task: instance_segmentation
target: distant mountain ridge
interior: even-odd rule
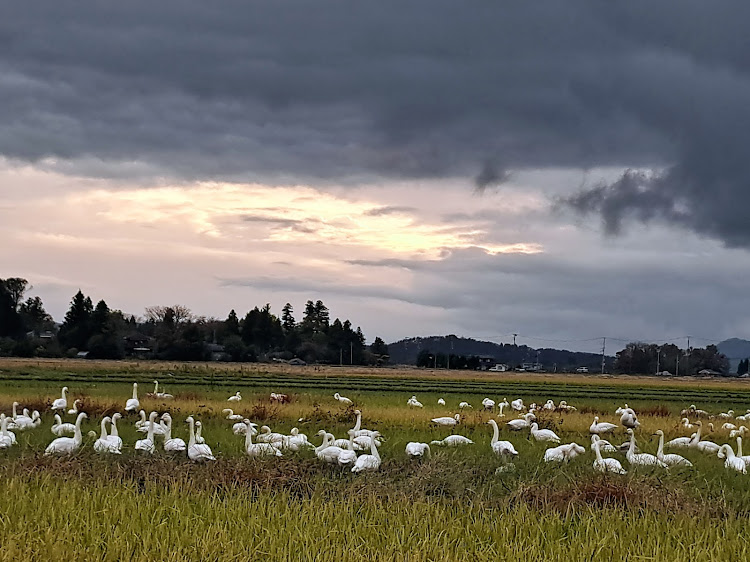
[[[732,373],[736,372],[740,361],[746,358],[750,358],[750,341],[738,338],[731,338],[718,343],[717,346],[719,352],[725,355],[729,360],[729,369]]]
[[[524,363],[540,363],[545,370],[570,370],[584,366],[595,372],[601,370],[601,355],[597,354],[547,348],[534,349],[525,345],[502,344],[449,335],[407,338],[388,344],[390,364],[416,365],[417,355],[422,351],[428,351],[432,353],[471,356],[488,356],[494,358],[496,363],[503,363],[512,367]],[[614,360],[613,356],[605,356],[607,370],[611,369]]]

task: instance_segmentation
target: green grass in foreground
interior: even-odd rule
[[[0,481],[0,530],[3,544],[0,560],[307,560],[320,562],[358,560],[590,560],[634,559],[667,560],[743,560],[749,553],[744,531],[747,521],[729,517],[713,525],[685,513],[663,514],[647,511],[577,507],[564,512],[536,510],[523,506],[489,509],[471,503],[426,501],[385,503],[367,491],[369,478],[364,480],[360,494],[336,499],[313,497],[300,501],[282,492],[256,494],[250,490],[234,489],[221,494],[208,492],[188,493],[178,488],[97,483],[63,482],[50,477],[14,478]]]

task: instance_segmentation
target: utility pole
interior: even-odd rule
[[[686,362],[687,363],[686,370],[686,375],[690,377],[690,336],[687,336]]]
[[[660,372],[660,360],[661,348],[659,347],[657,347],[657,359],[656,370],[656,374],[657,376]]]
[[[343,348],[340,348],[340,366],[343,366]]]
[[[350,365],[353,365],[353,342],[350,342]]]
[[[601,368],[601,374],[604,374],[605,370],[605,355],[606,341],[606,337],[603,337],[602,349]]]
[[[515,348],[516,344],[516,338],[518,334],[516,333],[511,334],[513,335],[513,345]]]
[[[679,376],[679,361],[680,355],[679,348],[676,357],[676,371],[675,376]]]

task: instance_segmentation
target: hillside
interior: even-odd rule
[[[739,362],[744,359],[750,357],[750,341],[737,338],[730,338],[717,344],[717,349],[729,359],[729,369],[732,373],[736,372]]]
[[[565,371],[585,366],[594,372],[601,370],[601,355],[546,348],[535,349],[524,345],[501,344],[450,335],[408,338],[388,344],[391,364],[415,365],[419,352],[428,351],[432,353],[471,356],[491,356],[495,362],[514,366],[529,362],[540,362],[545,370]],[[606,362],[608,371],[614,362],[614,357],[606,356]]]

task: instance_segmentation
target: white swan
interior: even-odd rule
[[[730,419],[734,417],[734,411],[730,409],[725,413],[719,413],[717,417],[718,417],[722,419]]]
[[[227,401],[234,402],[240,402],[242,398],[240,393],[238,390],[235,395],[231,396],[227,399]]]
[[[460,414],[455,414],[455,416],[432,418],[431,421],[436,424],[446,426],[454,426],[458,424],[460,420]]]
[[[461,401],[458,406],[460,409],[471,408],[473,407],[467,402],[465,401]]]
[[[725,457],[725,462],[724,464],[725,468],[735,470],[744,474],[747,474],[746,463],[740,458],[736,456],[733,450],[729,444],[725,444],[720,447],[719,452],[724,453]]]
[[[269,443],[265,442],[261,443],[253,443],[252,438],[252,431],[250,425],[251,421],[247,420],[246,422],[245,451],[247,455],[252,457],[271,456],[283,456],[280,450]]]
[[[424,407],[422,403],[418,401],[415,395],[414,395],[408,400],[407,401],[407,405],[411,407],[415,407],[422,408]]]
[[[446,404],[445,400],[443,398],[439,398],[437,402],[438,405],[445,406]]]
[[[82,401],[80,399],[76,399],[73,403],[73,407],[69,410],[67,412],[68,415],[76,415],[79,413],[78,406]]]
[[[28,409],[24,409],[24,414],[16,417],[14,421],[14,428],[20,431],[25,431],[37,427],[41,425],[41,418],[39,412],[35,410],[29,417]]]
[[[281,443],[285,437],[283,434],[272,432],[269,426],[264,425],[261,428],[260,434],[259,432],[256,437],[256,441],[260,443]]]
[[[666,447],[683,448],[688,448],[692,440],[696,434],[694,433],[689,437],[681,437],[675,438],[671,440],[665,444]]]
[[[60,415],[56,413],[54,416],[54,422],[51,428],[52,433],[57,436],[61,436],[66,433],[75,433],[75,424],[71,423],[63,423]]]
[[[535,415],[530,412],[525,414],[523,418],[516,419],[506,422],[506,426],[511,430],[516,431],[522,430],[530,428],[533,420],[536,419]]]
[[[137,383],[133,383],[133,390],[132,397],[126,401],[125,410],[127,412],[133,412],[137,411],[140,407],[140,405],[137,394]]]
[[[489,398],[485,397],[482,401],[483,408],[486,410],[493,410],[495,406],[495,401]]]
[[[661,430],[657,430],[655,434],[659,436],[659,443],[657,453],[658,460],[668,466],[681,466],[688,467],[693,466],[690,461],[680,455],[674,454],[663,454],[664,444],[664,432]]]
[[[466,437],[459,435],[451,435],[442,440],[434,440],[430,442],[430,445],[457,447],[457,446],[473,444],[474,442],[470,439]]]
[[[228,413],[225,419],[233,421],[239,420],[243,420],[243,416],[234,413],[232,409],[227,408],[222,410],[222,413]]]
[[[630,429],[634,429],[640,426],[640,422],[638,421],[637,416],[635,412],[632,408],[628,408],[626,403],[626,407],[622,410],[622,414],[620,419],[620,423],[626,428]]]
[[[109,440],[106,427],[106,424],[112,420],[108,417],[104,417],[101,422],[101,434],[94,444],[94,451],[101,454],[102,453],[121,454],[120,450],[117,446],[115,442]]]
[[[518,411],[523,411],[525,408],[524,404],[522,399],[518,398],[520,399],[513,400],[510,404],[512,409]]]
[[[361,411],[357,409],[354,412],[356,416],[356,421],[355,426],[351,429],[355,432],[354,434],[355,438],[361,436],[371,436],[376,432],[374,431],[365,429],[361,429],[361,425],[362,415]]]
[[[67,407],[67,401],[66,394],[68,390],[68,386],[62,387],[61,397],[55,400],[50,408],[54,411],[64,411]]]
[[[162,399],[171,399],[175,397],[171,394],[162,392],[160,393],[158,390],[158,384],[159,386],[158,380],[154,380],[155,387],[154,392],[154,397]]]
[[[737,426],[734,424],[727,422],[726,422],[722,424],[721,429],[730,431],[733,430],[737,430]]]
[[[498,413],[497,417],[500,418],[505,417],[503,410],[509,406],[506,400],[505,402],[500,402],[498,405]]]
[[[164,440],[163,447],[165,452],[182,452],[186,451],[187,447],[186,443],[180,438],[172,438],[172,417],[167,413],[162,415],[161,419],[165,426]]]
[[[594,450],[596,457],[596,459],[593,464],[593,468],[598,471],[603,473],[610,472],[617,474],[626,474],[626,472],[619,461],[613,458],[602,458],[599,446],[601,442],[597,440],[594,443]]]
[[[45,450],[45,455],[56,454],[69,454],[74,452],[82,445],[82,436],[80,427],[83,419],[87,418],[87,414],[83,412],[78,414],[76,421],[74,437],[59,437],[50,443]]]
[[[590,433],[595,434],[602,434],[614,431],[618,426],[614,424],[607,422],[599,422],[599,417],[595,416],[593,421],[589,429]]]
[[[560,445],[556,447],[547,449],[545,452],[543,459],[546,462],[567,462],[579,455],[585,453],[585,448],[574,442],[572,443]]]
[[[420,458],[424,456],[430,456],[431,452],[429,444],[420,442],[408,442],[405,451],[408,456],[412,458]]]
[[[0,414],[0,449],[10,448],[12,445],[17,443],[16,435],[8,430],[8,419],[4,414]]]
[[[359,456],[356,460],[354,465],[351,470],[352,473],[357,473],[365,471],[376,470],[380,467],[381,459],[376,446],[377,440],[377,435],[370,439],[370,454],[364,454]]]
[[[552,401],[551,399],[546,401],[546,402],[542,407],[543,410],[554,411],[555,411],[556,407],[553,400]]]
[[[517,451],[511,442],[503,440],[499,440],[499,429],[496,420],[489,420],[487,423],[493,427],[493,436],[491,440],[491,450],[497,455],[502,457],[509,456],[519,456]]]
[[[720,446],[713,442],[707,440],[701,441],[702,422],[699,421],[695,423],[698,425],[698,431],[693,436],[688,446],[708,454],[716,454],[720,451]]]
[[[666,469],[666,465],[655,456],[647,453],[635,453],[635,438],[633,429],[626,430],[630,437],[630,443],[628,451],[626,453],[626,458],[631,465],[638,466],[658,466]]]
[[[146,439],[136,441],[135,446],[135,451],[142,451],[151,454],[155,453],[155,441],[154,439],[155,421],[158,415],[154,410],[149,414],[148,423],[148,430]]]
[[[337,464],[339,455],[345,450],[340,447],[331,446],[329,437],[330,435],[324,430],[320,430],[317,435],[323,437],[323,441],[321,445],[315,449],[316,456],[321,460],[330,464]]]
[[[353,404],[353,401],[346,397],[342,396],[337,392],[333,396],[336,400],[343,404],[348,406]]]
[[[616,452],[619,450],[608,441],[601,439],[598,434],[592,434],[591,437],[591,444],[590,448],[593,452],[597,446],[600,450],[607,452]]]
[[[748,430],[749,429],[745,426],[741,426],[736,429],[731,431],[728,438],[732,439],[738,436],[744,436],[744,435]]]
[[[247,430],[246,421],[250,420],[243,419],[242,421],[237,422],[233,424],[232,429],[234,435],[245,435]],[[257,434],[257,430],[255,428],[258,424],[251,424],[251,429],[254,435]]]
[[[356,462],[357,458],[353,443],[353,431],[349,429],[349,439],[347,443],[347,447],[340,453],[337,459],[337,462],[339,466],[345,467],[353,465]]]
[[[201,445],[205,444],[205,440],[202,436],[202,422],[200,421],[196,421],[195,424],[196,429],[195,440],[197,444]]]
[[[695,427],[694,426],[687,417],[683,418],[682,417],[681,423],[682,421],[682,426],[688,429],[692,429]]]
[[[216,460],[209,446],[204,443],[196,443],[196,437],[194,427],[195,421],[191,415],[185,420],[190,426],[190,435],[187,452],[188,457],[190,460],[199,462],[201,461]]]
[[[560,443],[561,439],[552,430],[546,429],[539,429],[537,423],[533,423],[530,428],[530,434],[536,441],[540,441]]]
[[[116,423],[123,416],[118,412],[112,415],[111,422],[110,433],[107,438],[110,441],[115,445],[118,450],[122,450],[122,440],[119,435]]]
[[[736,456],[745,462],[746,466],[750,465],[750,456],[745,456],[743,455],[742,446],[742,438],[741,436],[737,436],[737,452]]]

